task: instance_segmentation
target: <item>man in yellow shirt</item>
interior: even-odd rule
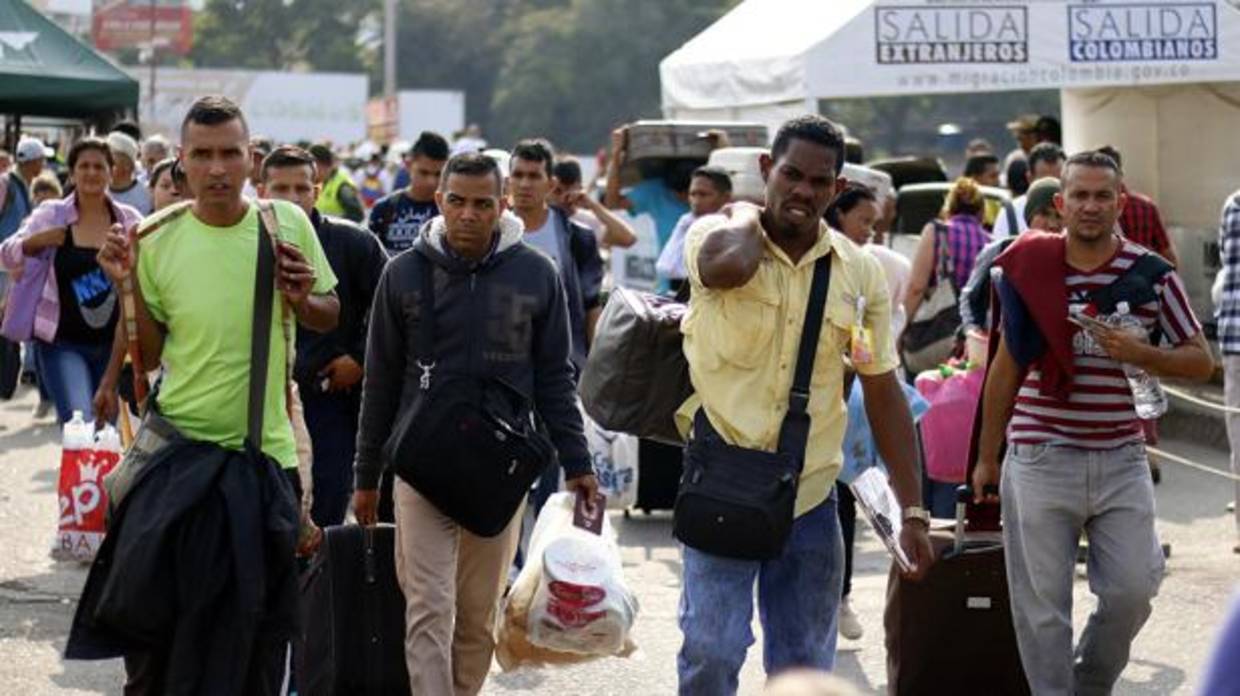
[[[842,576],[843,552],[833,487],[842,459],[841,447],[846,419],[843,399],[844,359],[855,320],[871,333],[869,360],[855,363],[880,453],[887,464],[906,519],[900,542],[917,568],[910,575],[920,578],[932,561],[913,448],[914,433],[911,415],[895,373],[897,362],[890,334],[890,298],[879,263],[821,220],[842,181],[844,138],[836,126],[820,116],[804,116],[786,123],[778,132],[770,155],[763,155],[760,164],[766,184],[766,207],[740,209],[730,219],[713,215],[696,222],[686,237],[684,257],[694,300],[683,324],[685,350],[696,395],[680,412],[682,422],[701,408],[716,432],[731,446],[775,452],[788,402],[815,262],[831,255],[831,281],[811,381],[808,411],[812,421],[797,494],[792,531],[779,557],[764,561],[741,560],[708,553],[686,545],[679,623],[684,639],[678,660],[680,694],[735,694],[738,674],[753,638],[750,628],[755,580],[765,639],[763,664],[769,674],[798,666],[829,670],[833,667]]]

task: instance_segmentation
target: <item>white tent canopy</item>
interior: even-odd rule
[[[1125,182],[1159,202],[1181,257],[1181,268],[1198,312],[1208,317],[1210,284],[1218,255],[1213,245],[1221,203],[1240,186],[1240,139],[1233,136],[1240,117],[1240,0],[1041,0],[982,3],[959,0],[746,0],[661,62],[663,112],[668,118],[748,120],[767,124],[772,133],[788,117],[817,110],[818,99],[1039,89],[1060,89],[1065,145],[1070,151],[1111,143],[1124,152]]]
[[[660,63],[663,109],[669,118],[733,115],[744,119],[783,108],[801,111],[818,99],[934,93],[1131,86],[1240,80],[1240,0],[1044,0],[991,5],[960,3],[951,5],[925,0],[746,0]]]

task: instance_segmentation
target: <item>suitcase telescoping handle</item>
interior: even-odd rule
[[[965,541],[964,537],[966,532],[985,531],[997,531],[999,527],[998,505],[991,503],[973,504],[973,488],[968,484],[962,484],[956,490],[954,541],[954,553],[959,554],[963,551]],[[982,488],[985,495],[998,495],[998,486],[988,484]]]
[[[958,487],[956,491],[954,538],[954,553],[959,554],[963,551],[966,513],[972,494],[970,487],[966,484]]]
[[[364,571],[366,584],[371,585],[375,584],[377,575],[376,569],[375,548],[375,527],[371,526],[363,527],[364,533]]]

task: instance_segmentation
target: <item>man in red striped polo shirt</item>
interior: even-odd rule
[[[1109,156],[1085,152],[1068,159],[1056,203],[1066,227],[1063,237],[1034,233],[1021,238],[995,263],[1005,270],[998,284],[1002,317],[1002,339],[985,381],[982,430],[973,482],[977,499],[995,497],[984,488],[999,483],[1013,620],[1024,667],[1034,694],[1108,694],[1127,663],[1130,643],[1148,617],[1165,566],[1154,527],[1154,498],[1142,434],[1123,364],[1134,365],[1156,376],[1206,380],[1212,372],[1212,359],[1179,277],[1164,261],[1146,257],[1150,251],[1114,233],[1114,225],[1125,203],[1119,166]],[[1073,571],[1077,545],[1083,531],[1089,538],[1089,582],[1099,601],[1074,652],[1071,618]],[[1140,321],[1147,335],[1138,336],[1113,326],[1125,308]],[[1066,322],[1068,315],[1079,311],[1104,322],[1087,331]]]

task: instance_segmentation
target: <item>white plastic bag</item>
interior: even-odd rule
[[[631,435],[609,431],[602,428],[581,409],[586,438],[596,476],[599,483],[599,492],[606,496],[608,509],[626,509],[637,503],[638,470],[637,465],[638,438]]]
[[[638,602],[623,581],[620,555],[614,531],[604,515],[602,533],[597,535],[573,525],[574,494],[558,493],[550,497],[536,522],[526,562],[507,598],[497,637],[496,657],[503,669],[509,670],[522,665],[569,664],[605,656],[627,656],[636,649],[629,636],[638,611]]]

